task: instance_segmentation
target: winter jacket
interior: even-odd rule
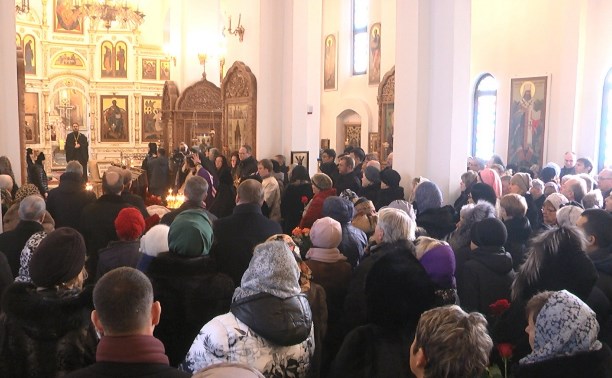
[[[362,186],[359,191],[358,194],[360,197],[364,197],[370,200],[374,203],[376,203],[380,190],[381,192],[381,187],[380,182],[376,182],[366,186]]]
[[[93,308],[92,287],[87,287],[82,291],[72,291],[60,292],[53,290],[38,291],[34,284],[14,283],[4,292],[2,308],[4,313],[0,317],[0,335],[3,335],[0,347],[0,371],[6,377],[48,377],[61,376],[69,372],[89,365],[95,362],[95,353],[97,340],[94,328],[90,320],[90,315]]]
[[[180,366],[181,370],[193,372],[216,363],[225,362],[238,362],[254,367],[267,377],[285,376],[304,377],[309,373],[310,362],[315,350],[311,312],[306,298],[302,293],[284,300],[265,293],[260,293],[234,302],[230,313],[218,316],[204,325],[193,342],[184,361]]]
[[[49,191],[47,201],[47,209],[53,217],[57,228],[62,227],[71,227],[77,229],[79,224],[82,211],[86,205],[95,201],[96,197],[93,192],[85,190],[82,176],[74,172],[66,172],[60,176],[60,182],[58,187]]]
[[[417,226],[422,227],[426,230],[427,235],[433,238],[442,240],[456,228],[454,217],[455,219],[454,208],[448,205],[440,208],[432,208],[422,212],[418,212],[416,219]]]
[[[303,197],[306,197],[306,204],[313,198],[312,185],[308,182],[303,182],[297,182],[289,184],[285,190],[281,202],[281,213],[283,220],[283,233],[291,235],[292,230],[300,223],[304,210],[305,204],[302,200]]]
[[[510,289],[514,276],[514,272],[512,268],[512,259],[509,253],[498,247],[480,247],[472,251],[471,257],[463,266],[463,271],[457,280],[458,292],[462,307],[467,311],[477,311],[486,315],[490,314],[489,305],[500,299],[510,299]]]
[[[13,278],[17,277],[19,272],[21,252],[29,238],[34,234],[43,230],[43,226],[39,223],[34,221],[20,221],[14,230],[3,232],[5,233],[0,234],[0,252],[4,253],[12,272]]]
[[[304,212],[303,216],[299,224],[299,228],[311,228],[314,222],[318,219],[322,218],[322,212],[324,200],[328,197],[336,195],[336,188],[331,188],[329,189],[320,191],[319,193],[315,194],[310,202],[307,206]]]
[[[207,256],[191,258],[179,256],[165,251],[151,261],[147,272],[152,284],[156,300],[160,301],[162,308],[162,312],[160,321],[153,334],[164,343],[171,365],[176,366],[181,362],[201,327],[214,317],[228,311],[234,287],[231,279],[224,274],[218,273],[213,259]]]
[[[134,241],[111,241],[107,247],[102,249],[98,252],[99,256],[99,260],[97,268],[96,281],[103,276],[103,275],[112,270],[119,267],[130,267],[135,268],[142,255],[139,250],[140,248],[140,240]]]
[[[361,184],[360,179],[356,175],[356,171],[351,172],[346,174],[339,174],[334,182],[334,186],[339,194],[343,192],[344,190],[349,189],[356,193],[360,192]]]
[[[507,240],[504,249],[511,254],[513,262],[513,267],[516,272],[525,259],[526,246],[532,232],[529,219],[526,217],[515,217],[504,221],[507,231]]]
[[[377,211],[381,208],[388,205],[395,200],[404,200],[404,187],[390,187],[385,189],[381,189],[378,193],[377,197],[374,201],[375,207]]]

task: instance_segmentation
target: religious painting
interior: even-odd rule
[[[547,98],[547,77],[518,78],[511,80],[511,92],[510,119],[508,139],[508,164],[514,164],[519,168],[530,168],[534,163],[542,167],[544,152],[545,127]]]
[[[248,113],[249,105],[245,104],[229,104],[227,107],[228,143],[229,151],[238,151],[241,146],[245,144],[249,144],[252,145],[252,141],[254,141],[254,137],[251,132],[251,128],[247,127],[248,123]]]
[[[122,96],[102,95],[100,98],[101,109],[100,130],[100,142],[129,142],[128,100],[128,96]]]
[[[307,151],[291,151],[291,166],[297,165],[301,165],[305,167],[308,172],[309,166],[309,152]]]
[[[77,34],[83,34],[83,17],[82,13],[73,9],[73,0],[54,0],[54,32]]]
[[[141,142],[148,142],[162,140],[163,133],[162,122],[162,110],[161,112],[162,101],[162,97],[144,96],[142,98],[142,129]]]
[[[324,67],[323,71],[324,75],[324,90],[328,91],[332,91],[337,89],[337,48],[336,37],[333,33],[326,36],[324,43],[325,48],[324,55]]]
[[[65,68],[70,69],[83,70],[85,69],[85,65],[82,57],[74,52],[62,52],[55,57],[52,61],[52,68],[64,69]]]
[[[25,67],[25,74],[36,75],[36,41],[32,35],[25,35],[23,38],[23,42],[24,46],[23,47]]]
[[[386,156],[393,151],[394,122],[394,102],[389,104],[383,104],[383,121],[385,142],[383,143],[382,147],[384,150],[384,156],[386,160]]]
[[[24,107],[25,119],[24,124],[25,136],[25,140],[26,144],[36,144],[40,143],[40,131],[38,119],[39,115],[39,102],[38,93],[24,93]]]
[[[128,51],[127,50],[127,46],[125,42],[120,41],[115,44],[115,53],[116,57],[115,70],[114,76],[120,78],[127,78],[127,64],[126,60]]]
[[[104,41],[101,45],[101,77],[114,77],[114,66],[113,62],[115,61],[114,52],[114,47],[111,41]]]
[[[369,45],[369,63],[368,76],[370,85],[374,85],[379,84],[380,80],[380,73],[381,51],[381,23],[376,23],[371,26],[370,30]]]
[[[361,124],[357,123],[355,124],[349,123],[345,125],[345,146],[361,147]]]
[[[369,134],[368,147],[368,153],[373,154],[377,154],[378,156],[379,150],[379,145],[380,143],[379,136],[378,132],[370,132]]]
[[[329,149],[330,147],[330,139],[321,139],[320,142],[320,149],[322,150]]]
[[[159,79],[165,81],[170,80],[170,61],[168,60],[160,60],[160,75]]]
[[[143,57],[142,62],[142,79],[145,80],[156,80],[157,78],[157,61],[154,59],[144,59]]]

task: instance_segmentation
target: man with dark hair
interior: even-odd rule
[[[593,164],[591,160],[587,157],[580,157],[582,158],[578,158],[576,162],[575,169],[576,174],[585,173],[590,175],[591,172],[593,168]]]
[[[602,209],[586,209],[578,219],[576,224],[585,234],[587,241],[586,254],[592,261],[599,274],[596,285],[604,292],[610,301],[612,300],[612,215]]]
[[[216,221],[217,217],[206,209],[205,202],[209,188],[207,181],[202,176],[192,176],[186,181],[185,186],[184,193],[186,201],[178,208],[173,210],[162,217],[160,223],[170,226],[176,217],[185,210],[196,209],[200,210],[207,216],[211,223]]]
[[[361,180],[362,174],[362,164],[365,159],[366,155],[364,150],[362,148],[358,147],[351,151],[350,154],[354,161],[354,172],[356,177],[360,180]]]
[[[60,182],[58,187],[49,192],[47,200],[47,208],[55,221],[56,228],[67,227],[78,228],[81,214],[85,206],[95,201],[97,196],[91,191],[86,190],[83,178],[83,167],[77,160],[68,162],[65,173],[60,176]]]
[[[335,180],[334,185],[339,196],[344,190],[349,189],[356,193],[358,193],[361,187],[360,180],[356,175],[354,171],[355,163],[352,157],[347,155],[344,155],[339,158],[338,170],[339,174],[336,181]]]
[[[35,233],[43,231],[42,223],[46,213],[46,208],[44,199],[39,195],[31,195],[26,197],[20,202],[18,212],[20,221],[14,229],[0,234],[0,251],[5,254],[13,275],[13,278],[17,277],[19,272],[21,252],[29,238]]]
[[[240,285],[242,276],[248,266],[251,259],[254,246],[265,241],[269,237],[278,233],[282,233],[282,229],[279,223],[265,217],[260,210],[264,200],[264,191],[261,183],[255,180],[249,179],[239,185],[236,198],[236,205],[231,216],[219,219],[213,224],[214,236],[214,242],[210,253],[216,259],[220,272],[228,274],[234,282],[235,287]]]
[[[89,274],[89,279],[93,280],[96,274],[98,258],[98,251],[108,245],[110,241],[114,241],[118,240],[114,222],[122,208],[133,207],[121,198],[121,193],[123,189],[123,178],[118,172],[108,171],[103,175],[102,181],[103,195],[94,202],[89,204],[83,209],[78,229],[84,237],[87,248],[87,256],[86,267]]]
[[[240,163],[239,164],[239,174],[241,182],[253,175],[257,173],[257,161],[252,155],[252,147],[248,145],[244,145],[240,147],[239,152]]]
[[[334,183],[337,178],[338,174],[338,168],[335,162],[336,156],[336,151],[333,149],[324,149],[321,155],[321,159],[320,172],[324,173],[330,177]]]
[[[87,167],[89,155],[88,154],[88,144],[87,137],[79,132],[79,124],[75,122],[72,125],[73,133],[68,134],[66,137],[65,149],[66,153],[66,162],[77,161],[82,165],[82,177],[85,182],[87,179]]]
[[[153,288],[148,278],[141,272],[132,268],[122,267],[111,271],[99,280],[93,292],[94,309],[91,314],[91,320],[101,337],[96,353],[96,363],[72,373],[68,377],[107,377],[111,376],[140,377],[187,377],[191,375],[170,367],[162,342],[153,336],[153,332],[160,319],[161,307],[159,301],[153,301]]]

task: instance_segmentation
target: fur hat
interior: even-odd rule
[[[532,180],[529,174],[527,173],[522,172],[518,172],[513,175],[510,181],[510,184],[516,185],[520,187],[521,191],[524,193],[528,192],[531,187],[532,181]]]
[[[569,202],[569,201],[563,194],[559,193],[552,193],[546,198],[545,202],[547,201],[551,203],[555,209],[555,210],[559,210],[560,206],[565,204]]]
[[[505,225],[498,218],[486,218],[481,221],[474,224],[471,231],[471,240],[476,246],[483,247],[489,246],[494,247],[501,247],[506,243],[507,237],[507,231]]]
[[[401,178],[400,174],[396,171],[392,169],[385,169],[379,173],[380,179],[380,181],[384,183],[389,187],[398,187],[400,183],[401,179]]]
[[[373,183],[376,183],[380,181],[380,170],[373,166],[367,166],[364,171],[364,174],[367,180]]]
[[[327,190],[331,188],[333,184],[331,178],[327,175],[323,173],[316,173],[312,178],[311,180],[312,184],[320,190]]]
[[[145,235],[143,235],[140,241],[140,252],[146,255],[156,257],[160,253],[169,251],[168,240],[168,235],[170,227],[163,224],[153,226]]]
[[[205,255],[209,253],[213,238],[213,233],[211,224],[205,213],[198,209],[182,211],[175,219],[171,225],[168,236],[168,240],[170,252],[189,257],[197,257]]]
[[[68,282],[77,277],[85,265],[86,248],[84,240],[81,234],[77,231],[68,227],[61,227],[50,233],[41,242],[31,258],[29,270],[32,281],[39,287],[54,287]]]
[[[315,221],[310,230],[310,237],[313,247],[324,248],[337,248],[342,240],[342,231],[340,223],[329,217],[325,217]]]
[[[138,209],[131,207],[122,209],[118,214],[114,222],[117,235],[120,240],[125,240],[132,241],[138,239],[142,234],[145,229],[145,221],[142,215]]]

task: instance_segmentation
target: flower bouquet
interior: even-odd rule
[[[305,259],[306,254],[311,247],[312,243],[310,239],[310,228],[303,228],[295,227],[292,231],[291,237],[295,243],[299,248],[302,259]]]
[[[503,362],[503,377],[506,378],[508,377],[508,363],[512,357],[513,353],[513,345],[510,343],[497,343],[496,348],[499,356]],[[491,316],[495,321],[496,324],[502,316],[510,307],[510,302],[505,299],[501,299],[489,305],[489,308]],[[499,375],[490,375],[494,377]],[[500,373],[501,376],[501,370]]]

